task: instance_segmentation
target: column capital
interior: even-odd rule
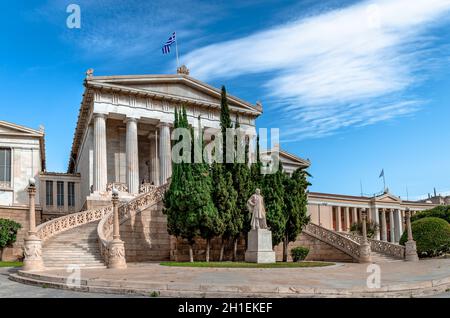
[[[127,116],[124,121],[124,123],[132,122],[136,122],[141,118],[135,117],[129,117]]]
[[[101,118],[105,119],[107,118],[107,114],[105,113],[93,113],[93,118]]]
[[[172,123],[163,121],[160,121],[157,125],[156,127],[160,128],[161,127],[171,127],[172,125]]]

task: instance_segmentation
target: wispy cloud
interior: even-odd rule
[[[184,57],[194,76],[207,80],[222,78],[233,78],[243,75],[263,73],[270,76],[264,86],[270,110],[278,114],[283,128],[282,137],[286,140],[295,140],[332,134],[341,129],[351,126],[364,126],[416,112],[425,101],[416,98],[410,91],[425,78],[430,63],[435,62],[435,53],[432,49],[436,39],[426,32],[449,21],[450,0],[385,0],[381,1],[366,1],[340,9],[297,20],[241,38],[211,45],[193,51]]]

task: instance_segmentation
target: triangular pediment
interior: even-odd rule
[[[11,123],[3,121],[0,121],[0,135],[5,136],[15,136],[42,137],[43,133],[39,131],[29,128]]]
[[[396,203],[401,202],[401,199],[398,197],[390,193],[384,193],[384,194],[377,197],[376,196],[376,201],[378,202],[382,202],[389,203],[394,202]]]
[[[172,97],[177,97],[190,100],[196,100],[201,102],[219,104],[221,94],[220,90],[191,77],[184,75],[136,75],[134,76],[97,76],[89,79],[89,83],[102,84],[106,87],[126,89],[132,89],[134,94],[136,90],[144,92],[156,93],[166,95]],[[258,116],[263,110],[257,105],[255,105],[228,94],[228,101],[231,108],[254,112]]]
[[[287,152],[288,151],[280,150],[279,153],[280,160],[282,164],[288,164],[293,166],[304,167],[309,167],[311,163],[309,161]],[[271,151],[264,151],[262,155],[263,158],[268,159],[270,158]]]

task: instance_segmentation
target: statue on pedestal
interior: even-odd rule
[[[260,189],[257,188],[255,192],[249,199],[247,202],[247,206],[249,211],[252,215],[251,222],[251,230],[260,229],[267,229],[266,218],[266,213],[265,209],[264,200],[260,193]]]
[[[245,256],[245,262],[264,263],[275,263],[276,259],[272,246],[272,232],[268,229],[266,221],[266,214],[264,200],[260,193],[260,189],[256,189],[255,193],[251,196],[247,202],[247,207],[252,215],[251,224],[251,229],[248,234],[248,244]]]

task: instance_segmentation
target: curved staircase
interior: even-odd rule
[[[82,268],[105,268],[108,263],[108,254],[109,243],[112,239],[113,211],[112,205],[107,205],[102,207],[66,215],[41,224],[37,228],[37,235],[42,241],[42,256],[45,268],[66,268],[72,265],[78,266]],[[119,222],[122,223],[132,216],[153,205],[161,201],[168,184],[159,187],[153,186],[146,187],[145,192],[138,195],[133,199],[127,202],[121,203],[119,207]]]
[[[51,238],[44,243],[42,255],[44,262],[45,268],[66,268],[73,265],[78,266],[81,268],[105,268],[98,244],[97,233],[97,227],[98,221],[94,221],[77,227],[59,234]]]
[[[313,223],[308,223],[304,229],[303,232],[335,248],[352,257],[354,262],[359,262],[360,256],[360,249],[363,237],[348,233],[338,232],[328,229]],[[398,261],[404,260],[405,251],[405,247],[397,244],[372,239],[368,239],[369,245],[370,243],[372,263],[380,263]]]

